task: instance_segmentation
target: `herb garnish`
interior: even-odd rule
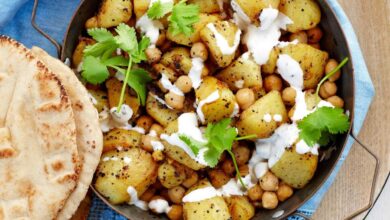
[[[200,149],[207,148],[204,154],[204,158],[207,163],[211,168],[215,167],[218,163],[220,157],[224,151],[227,151],[232,158],[236,171],[237,177],[244,188],[246,187],[242,180],[234,154],[232,151],[232,146],[234,141],[255,138],[257,135],[251,135],[243,137],[237,137],[238,133],[236,128],[232,127],[229,127],[231,121],[230,117],[213,124],[209,123],[205,131],[205,138],[207,139],[207,143],[204,143],[197,141],[190,137],[182,134],[179,135],[179,138],[191,148],[195,155],[199,154]]]

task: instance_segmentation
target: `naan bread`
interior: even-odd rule
[[[23,46],[7,37],[0,36],[0,68],[2,76],[0,83],[1,87],[0,94],[1,117],[0,132],[0,170],[0,219],[8,220],[21,219],[55,219],[59,212],[63,207],[66,201],[75,188],[78,181],[79,169],[79,159],[76,140],[76,127],[70,98],[58,77],[50,71]]]
[[[103,136],[99,124],[98,113],[90,99],[90,97],[87,91],[71,69],[59,60],[52,57],[43,50],[37,47],[33,47],[32,51],[34,55],[44,62],[46,66],[58,76],[67,91],[71,101],[76,123],[77,141],[78,150],[82,165],[78,185],[67,201],[64,207],[58,215],[57,220],[70,219],[77,209],[80,203],[85,197],[97,166],[99,162],[102,150],[103,142]]]

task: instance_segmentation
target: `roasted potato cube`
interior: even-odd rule
[[[165,53],[162,57],[160,62],[164,65],[173,69],[177,71],[178,72],[188,74],[192,66],[192,61],[190,57],[190,51],[188,48],[182,47],[177,47]]]
[[[254,215],[255,213],[255,209],[253,205],[251,204],[246,196],[233,196],[231,197],[226,197],[225,200],[229,208],[230,213],[232,218],[232,220],[247,220],[251,219]]]
[[[218,99],[210,103],[203,105],[200,110],[203,112],[204,118],[203,124],[210,122],[216,122],[224,118],[229,118],[234,112],[235,107],[237,103],[234,95],[230,89],[228,88],[226,84],[213,77],[205,77],[202,82],[199,88],[195,91],[197,100],[199,101],[198,104],[199,104],[217,90],[219,95]]]
[[[179,117],[180,113],[179,111],[168,108],[168,107],[156,98],[157,96],[151,93],[149,93],[146,102],[146,110],[149,115],[155,120],[163,126],[165,127],[169,125],[170,123],[174,121]]]
[[[317,167],[318,161],[318,156],[310,153],[302,154],[298,154],[295,149],[295,147],[292,147],[285,150],[282,156],[275,165],[271,166],[271,171],[279,178],[289,185],[294,188],[303,188],[312,178],[314,174]]]
[[[324,76],[324,69],[328,59],[328,53],[315,48],[309,45],[305,44],[299,44],[301,43],[295,45],[291,44],[281,49],[281,54],[287,54],[300,63],[301,68],[304,72],[304,89],[311,89],[316,88],[319,82]]]
[[[94,40],[89,38],[83,37],[81,38],[80,38],[79,42],[74,51],[72,57],[72,65],[74,68],[78,68],[81,63],[83,59],[84,54],[83,52],[86,47],[86,46],[94,44],[95,42]]]
[[[260,66],[250,57],[248,53],[245,53],[226,68],[221,71],[216,77],[222,81],[228,84],[229,87],[232,91],[236,91],[242,88],[262,87],[262,80]]]
[[[321,18],[321,11],[319,6],[316,1],[312,0],[293,0],[295,1],[287,0],[280,0],[280,5],[279,10],[293,21],[293,23],[287,26],[287,31],[294,33],[304,30],[308,30],[315,27],[320,22]]]
[[[276,48],[273,48],[269,56],[267,63],[261,66],[262,73],[268,74],[272,74],[275,73],[277,61],[279,53],[279,49],[275,47]]]
[[[109,108],[108,100],[108,96],[107,93],[101,90],[98,90],[88,89],[89,94],[91,95],[91,99],[94,105],[98,112],[102,112],[104,110]]]
[[[126,23],[131,18],[132,12],[132,0],[103,0],[98,12],[97,15],[87,20],[86,24],[86,28],[102,27],[103,28],[115,27],[121,23]]]
[[[129,186],[134,187],[138,195],[142,195],[148,188],[151,185],[156,181],[158,167],[150,154],[143,150],[138,148],[131,148],[121,151],[116,151],[116,150],[107,152],[102,155],[102,159],[96,171],[96,181],[94,185],[98,192],[102,194],[111,204],[119,204],[127,202],[130,200],[127,190]]]
[[[184,219],[189,220],[216,220],[214,219],[223,220],[227,220],[231,218],[227,205],[224,200],[221,196],[215,196],[215,197],[197,202],[185,202],[183,206],[183,215]],[[210,187],[212,185],[206,180],[201,180],[196,185],[192,187],[188,190],[187,194],[197,189],[206,187]]]
[[[137,1],[133,1],[134,5],[134,13],[137,19],[138,19],[144,15],[147,11],[149,7],[150,3],[150,0],[135,0]]]
[[[123,83],[117,79],[116,78],[112,78],[106,81],[106,85],[108,93],[108,98],[110,109],[114,107],[117,107],[119,102],[120,97]],[[124,103],[125,104],[129,106],[133,111],[133,114],[132,119],[136,118],[140,109],[140,104],[137,97],[131,96],[129,92],[125,92]],[[125,88],[128,89],[128,87]]]
[[[220,17],[217,15],[201,13],[199,16],[200,20],[196,23],[193,25],[194,31],[190,36],[187,36],[181,33],[181,34],[174,35],[170,32],[168,30],[167,34],[167,38],[175,43],[187,46],[191,46],[193,43],[201,41],[200,40],[200,32],[208,23],[213,22],[220,20]],[[213,2],[214,1],[206,0],[202,0],[197,2],[205,2],[201,4],[209,4]],[[210,8],[205,8],[201,7],[200,9],[210,10],[208,9]]]
[[[164,187],[169,189],[179,185],[186,179],[185,168],[181,165],[178,163],[170,163],[166,162],[162,164],[161,164],[158,169],[158,178],[160,182]]]
[[[141,139],[142,135],[136,131],[116,128],[104,135],[103,150],[103,152],[106,152],[117,149],[119,147],[126,149],[134,147],[139,147],[141,143]]]
[[[189,0],[188,3],[190,4],[194,4],[199,6],[200,13],[206,13],[208,14],[217,13],[221,12],[221,8],[219,4],[219,2],[223,2],[222,1],[216,0]]]
[[[269,137],[278,126],[286,122],[287,122],[288,118],[285,106],[282,100],[280,93],[277,91],[271,91],[266,95],[256,101],[254,104],[244,111],[242,113],[238,122],[237,123],[237,127],[240,135],[243,136],[254,134],[257,135],[257,138],[265,138]],[[273,119],[274,115],[281,115],[281,120],[277,121]],[[264,119],[266,114],[268,114],[271,116],[271,120],[268,121]]]
[[[217,22],[212,22],[206,25],[200,32],[200,36],[202,41],[208,46],[210,53],[211,57],[214,61],[219,67],[225,67],[229,65],[234,60],[237,49],[240,42],[240,36],[241,32],[237,26],[233,23],[228,21],[215,21]]]
[[[235,1],[238,5],[249,18],[250,20],[256,24],[259,24],[259,16],[261,13],[263,9],[271,7],[277,9],[279,5],[280,1],[281,0],[235,0]]]

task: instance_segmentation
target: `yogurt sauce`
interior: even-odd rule
[[[205,99],[200,101],[196,109],[196,112],[199,118],[203,125],[205,123],[205,119],[202,108],[204,105],[212,103],[219,99],[220,95],[218,90],[217,90],[212,93]]]
[[[163,73],[161,74],[162,76],[160,80],[161,85],[167,90],[175,94],[180,96],[184,96],[184,94],[177,86],[173,85],[166,75]]]
[[[209,186],[194,190],[189,193],[182,198],[182,202],[197,202],[212,198],[217,196],[221,196],[221,193],[218,191],[212,186]]]
[[[239,89],[243,88],[244,84],[244,80],[241,79],[236,81],[235,80],[234,85]]]
[[[134,127],[127,122],[131,119],[133,113],[132,109],[128,106],[129,105],[123,104],[121,108],[121,112],[120,113],[116,111],[118,107],[113,107],[113,108],[109,110],[106,108],[101,112],[99,114],[99,120],[101,129],[103,132],[107,132],[114,128],[119,128],[127,130],[133,130],[142,134],[146,133],[144,129],[140,127]]]
[[[164,145],[159,141],[151,141],[151,144],[154,151],[163,151],[164,149]]]
[[[159,213],[168,213],[171,209],[171,208],[166,200],[162,199],[154,199],[156,200],[151,200],[148,205],[148,207],[154,211],[154,212]]]
[[[241,31],[242,30],[238,29],[235,35],[234,42],[232,46],[229,45],[229,43],[224,36],[219,33],[213,23],[210,23],[205,26],[209,29],[210,29],[215,36],[216,42],[217,45],[223,55],[230,55],[234,53],[235,53],[240,42]],[[222,21],[226,24],[224,25],[229,25],[227,21]]]
[[[139,208],[143,210],[148,210],[148,207],[147,203],[141,200],[139,200],[137,192],[134,187],[130,186],[127,189],[127,193],[129,194],[130,198],[129,204],[132,205],[134,205]]]
[[[204,67],[204,63],[202,59],[200,58],[194,57],[196,58],[192,58],[192,66],[188,74],[189,78],[191,79],[192,85],[193,88],[196,89],[199,87],[202,81],[201,75],[202,77],[202,71]]]

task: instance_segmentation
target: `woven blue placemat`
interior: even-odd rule
[[[374,88],[366,67],[363,56],[361,52],[357,38],[351,25],[347,17],[336,0],[327,0],[334,10],[348,39],[349,47],[352,52],[352,59],[354,63],[355,71],[355,114],[353,130],[354,134],[358,134],[361,128],[374,95]],[[48,41],[34,30],[30,24],[30,20],[33,3],[33,0],[0,0],[0,34],[7,35],[23,43],[28,47],[35,45],[40,46],[54,56],[56,56],[56,50]],[[65,1],[59,0],[40,0],[37,16],[37,22],[43,29],[60,42],[62,42],[65,31],[69,21],[81,0],[69,0]],[[349,138],[345,149],[339,162],[338,162],[334,171],[320,189],[309,201],[299,208],[299,211],[307,215],[312,215],[319,205],[323,197],[333,182],[353,143],[353,139]],[[117,214],[96,197],[93,200],[89,219],[121,220],[125,218]],[[289,219],[297,219],[292,217]]]

